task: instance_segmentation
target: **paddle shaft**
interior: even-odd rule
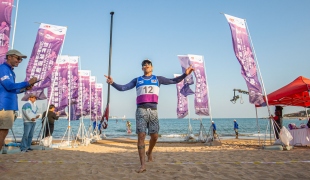
[[[114,12],[112,12],[114,11],[110,12],[111,17],[110,30],[110,39],[109,54],[109,62],[108,75],[110,78],[111,72],[111,67],[112,51],[112,36],[113,22],[113,18]],[[110,84],[108,84],[108,90],[107,105],[109,105],[110,99]]]

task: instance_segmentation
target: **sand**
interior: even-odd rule
[[[221,140],[221,143],[215,143],[211,146],[201,143],[193,143],[163,142],[157,143],[153,153],[154,162],[146,162],[147,171],[139,174],[134,171],[140,167],[136,144],[136,140],[122,139],[112,139],[108,140],[101,140],[88,146],[80,146],[76,148],[69,148],[46,150],[36,150],[25,153],[21,153],[0,155],[0,180],[11,179],[94,179],[177,179],[303,179],[310,178],[309,168],[310,162],[310,147],[296,147],[289,151],[264,150],[259,146],[257,140],[236,139]]]

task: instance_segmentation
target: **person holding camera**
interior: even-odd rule
[[[54,124],[55,120],[58,120],[60,113],[61,112],[56,112],[55,114],[55,105],[51,104],[49,107],[49,109],[47,114],[46,116],[46,111],[43,113],[42,118],[42,126],[43,128],[45,124],[45,137],[52,136],[54,129]],[[46,120],[44,119],[47,118]]]

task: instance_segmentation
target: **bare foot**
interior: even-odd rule
[[[146,169],[141,167],[139,168],[141,169],[135,170],[137,173],[142,173],[146,171]]]
[[[146,150],[147,162],[153,162],[152,154],[149,154],[148,150],[147,152]]]

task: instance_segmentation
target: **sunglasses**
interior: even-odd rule
[[[13,56],[11,57],[15,57],[17,60],[22,61],[22,58],[18,56]]]
[[[143,66],[151,65],[150,66],[153,64],[149,62],[144,62],[146,63],[143,63]]]

